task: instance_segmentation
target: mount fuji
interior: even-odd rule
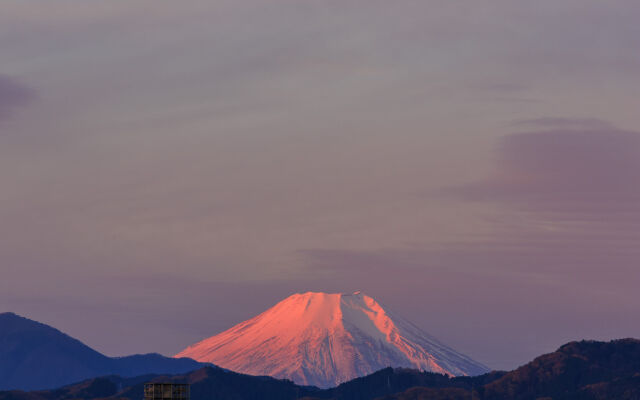
[[[264,312],[223,332],[188,347],[174,357],[187,357],[202,362],[209,362],[234,371],[254,375],[263,375],[289,379],[298,384],[317,386],[323,388],[332,387],[349,380],[372,373],[386,367],[404,367],[440,373],[452,376],[477,375],[488,371],[487,367],[450,348],[406,320],[384,309],[372,298],[360,292],[349,294],[334,294],[310,292],[290,296]]]

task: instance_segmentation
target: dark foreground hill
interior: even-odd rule
[[[289,381],[240,374],[217,368],[205,368],[182,375],[166,376],[146,376],[127,379],[113,376],[94,379],[55,390],[35,392],[0,392],[0,400],[58,400],[107,398],[112,399],[141,399],[144,381],[170,381],[191,383],[192,400],[220,400],[224,399],[245,400],[291,400],[298,399],[369,400],[465,400],[469,399],[492,400],[514,399],[519,400],[602,400],[607,399],[640,400],[640,340],[625,339],[605,343],[590,341],[573,342],[563,346],[555,352],[538,357],[533,361],[511,372],[494,372],[480,376],[450,378],[443,375],[412,370],[387,368],[365,377],[352,380],[335,388],[323,390],[312,387],[298,386]]]
[[[129,377],[152,373],[160,373],[177,374],[201,368],[205,365],[189,359],[174,359],[155,354],[135,355],[126,357],[110,358],[94,350],[77,340],[47,325],[21,317],[12,313],[0,313],[0,390],[20,389],[30,390],[54,388],[89,378],[107,375],[117,375]]]
[[[527,400],[532,399],[577,400],[640,400],[640,341],[633,339],[624,339],[608,342],[583,341],[569,343],[561,347],[555,352],[538,357],[533,361],[491,382],[475,388],[473,394],[475,399],[497,400]],[[401,393],[385,397],[384,400],[461,399],[471,399],[471,392],[468,387],[464,392],[449,392],[420,388],[413,388]]]
[[[387,368],[370,375],[350,381],[331,389],[320,389],[308,386],[299,386],[288,380],[279,380],[274,378],[245,375],[218,368],[208,367],[182,375],[164,376],[148,376],[133,378],[122,378],[115,376],[96,378],[55,390],[26,392],[15,391],[11,392],[0,392],[0,400],[66,400],[82,398],[87,399],[107,398],[114,399],[142,399],[144,382],[150,381],[191,383],[191,399],[196,400],[225,400],[229,399],[240,400],[276,400],[315,399],[364,400],[377,398],[386,394],[396,393],[414,386],[428,386],[436,388],[445,388],[451,386],[467,387],[469,382],[450,378],[444,375],[407,369],[397,369]],[[501,377],[503,373],[493,373],[474,378],[478,382],[489,382]]]

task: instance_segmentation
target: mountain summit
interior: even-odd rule
[[[386,367],[406,367],[452,375],[475,375],[487,372],[486,367],[446,346],[411,323],[385,310],[372,298],[360,292],[349,294],[308,293],[294,294],[257,316],[239,324],[226,331],[190,346],[175,356],[191,358],[203,362],[210,362],[237,372],[291,379],[298,384],[331,387],[354,378],[366,375]]]

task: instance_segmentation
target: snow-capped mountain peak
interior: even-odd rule
[[[473,375],[487,372],[486,367],[451,349],[406,320],[391,314],[372,298],[358,291],[351,294],[309,292],[290,296],[266,311],[221,333],[188,347],[175,356],[192,358],[198,361],[210,362],[237,372],[290,379],[299,384],[330,387],[351,379],[371,373],[386,367],[405,367],[454,375]]]

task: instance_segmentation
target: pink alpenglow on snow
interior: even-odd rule
[[[386,367],[406,367],[452,375],[475,375],[488,371],[485,366],[459,353],[443,344],[411,323],[385,310],[372,298],[360,292],[349,294],[308,293],[294,294],[257,316],[239,324],[226,331],[195,344],[178,353],[175,357],[187,357],[204,362],[209,362],[234,371],[255,375],[263,375],[290,379],[299,384],[331,387],[352,379],[369,374]]]

